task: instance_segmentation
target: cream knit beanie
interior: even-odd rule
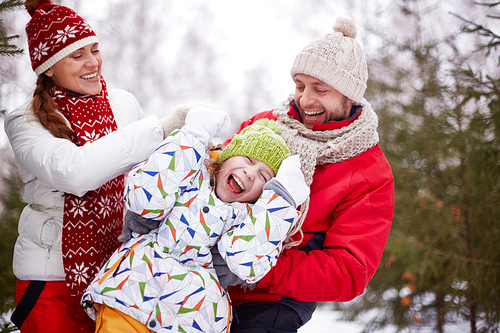
[[[368,75],[366,62],[360,45],[355,39],[357,32],[355,24],[350,18],[338,18],[333,27],[334,31],[329,33],[310,42],[297,56],[291,70],[292,77],[298,73],[309,75],[318,79],[326,83],[353,101],[360,103],[366,89],[366,83]]]

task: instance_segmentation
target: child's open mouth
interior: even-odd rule
[[[242,183],[238,178],[233,175],[229,175],[228,180],[228,184],[231,189],[234,193],[239,194],[244,191],[245,191],[245,189]]]

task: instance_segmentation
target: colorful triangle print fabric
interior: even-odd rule
[[[282,198],[270,190],[265,190],[255,204],[235,203],[224,203],[216,197],[210,185],[209,177],[204,162],[207,157],[206,148],[188,132],[181,129],[173,132],[146,162],[136,166],[129,175],[125,198],[127,208],[147,218],[161,220],[160,228],[144,235],[134,234],[133,238],[122,245],[100,271],[88,288],[81,301],[91,316],[95,316],[94,308],[90,305],[95,302],[115,308],[137,319],[153,331],[162,332],[228,332],[231,319],[231,311],[228,296],[221,287],[212,264],[210,248],[215,245],[227,263],[230,270],[249,283],[256,282],[266,274],[276,262],[284,240],[300,214]]]

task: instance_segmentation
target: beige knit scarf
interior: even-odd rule
[[[363,108],[358,118],[349,125],[339,129],[320,131],[314,131],[305,127],[303,124],[287,114],[290,107],[289,103],[293,98],[293,94],[272,112],[277,118],[277,123],[281,129],[281,135],[286,142],[292,155],[298,154],[301,159],[302,169],[307,185],[311,184],[316,165],[332,164],[345,161],[358,155],[373,147],[378,143],[379,139],[377,131],[378,122],[378,118],[368,102],[364,98],[361,104]]]
[[[311,185],[316,166],[321,165],[342,162],[361,154],[376,145],[379,140],[377,131],[378,123],[378,117],[366,100],[362,100],[362,110],[358,118],[349,125],[339,129],[320,131],[314,131],[305,127],[301,122],[288,115],[293,94],[272,112],[277,118],[277,123],[281,130],[281,136],[285,141],[292,155],[299,155],[301,160],[301,167],[307,186]],[[310,202],[309,197],[300,207],[301,217],[292,229],[284,243],[284,250],[301,244],[303,237],[302,227],[308,211]],[[294,235],[300,234],[298,238]]]

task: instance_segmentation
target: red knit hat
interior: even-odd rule
[[[32,68],[38,76],[69,54],[87,45],[98,42],[97,38],[95,33],[89,24],[73,10],[67,7],[50,3],[50,0],[38,0],[34,1],[26,1],[25,5],[28,12],[32,17],[26,26],[29,51]]]

